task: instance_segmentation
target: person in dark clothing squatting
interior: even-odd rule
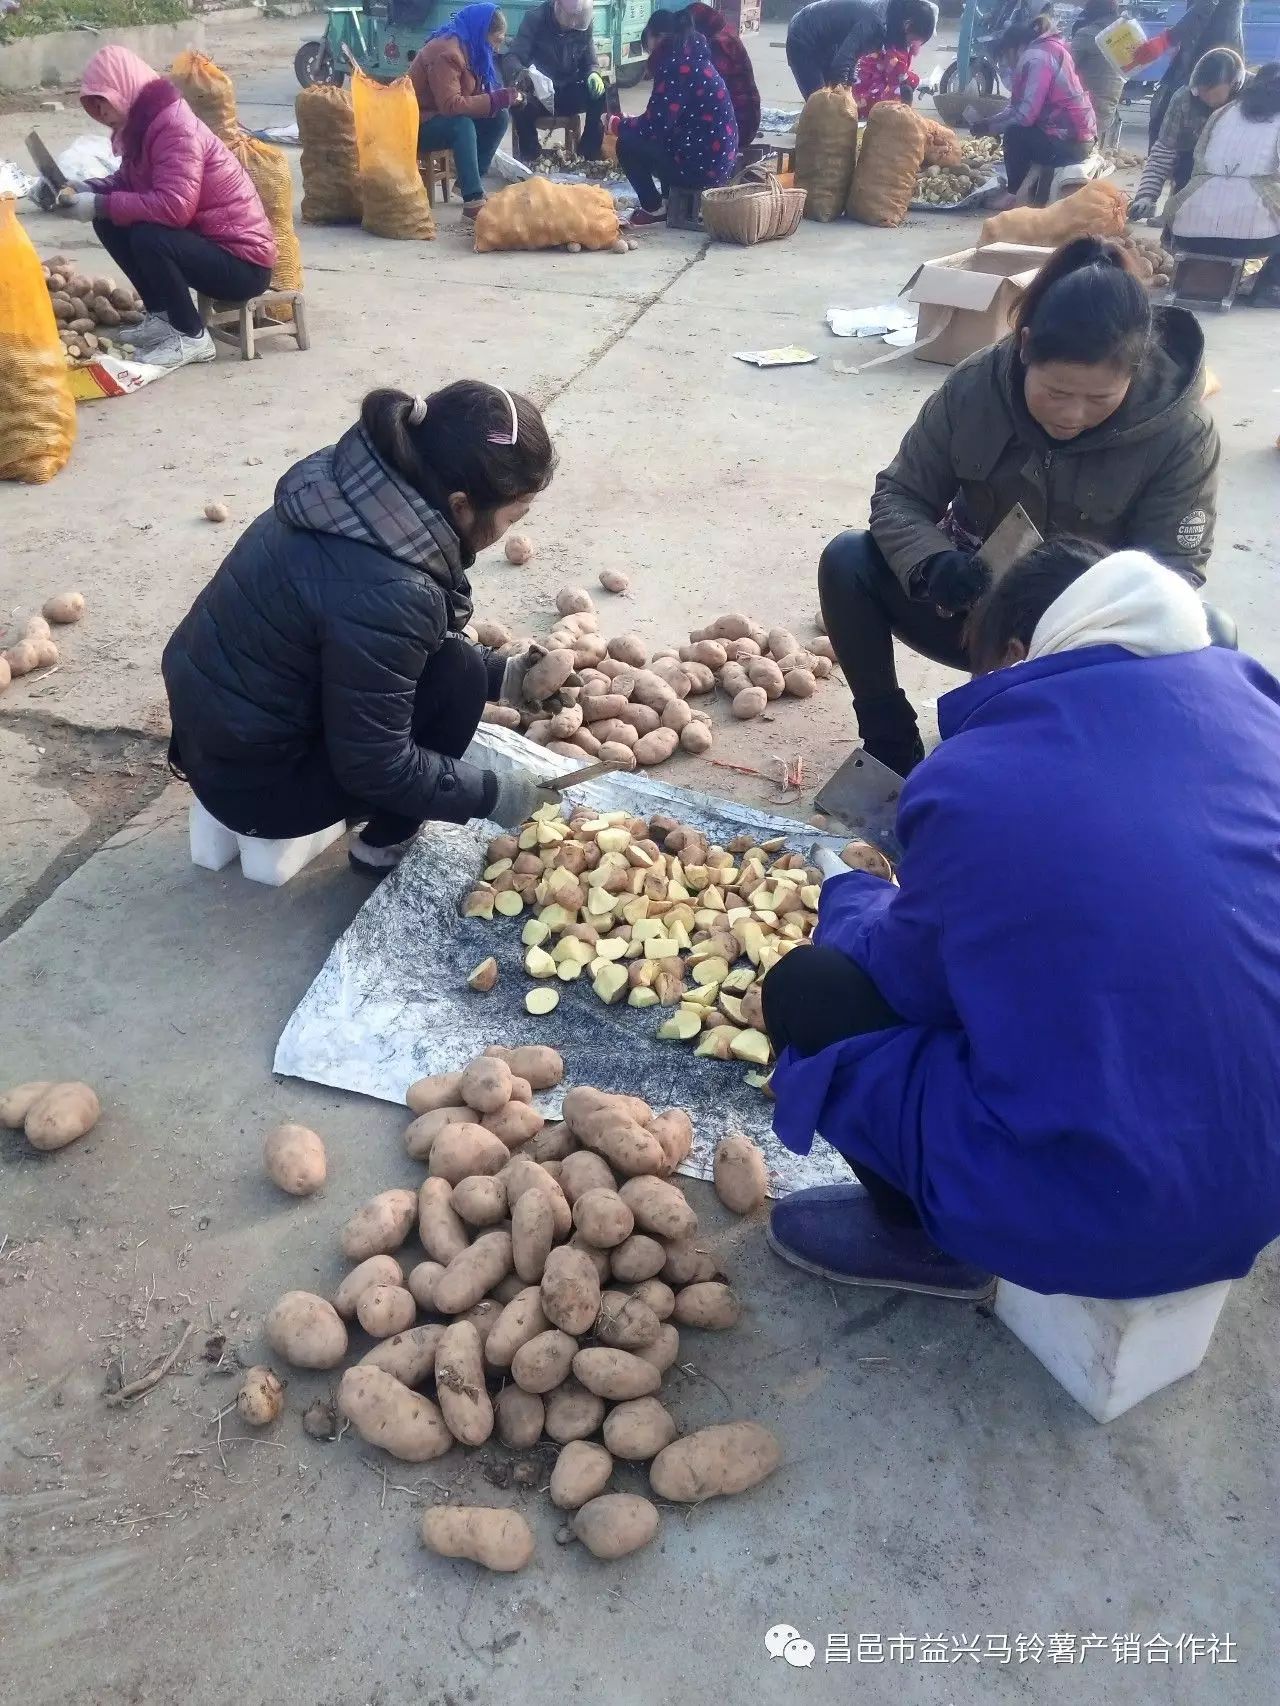
[[[825,548],[819,568],[820,597],[827,630],[849,683],[865,748],[904,777],[923,756],[915,712],[897,681],[894,638],[936,662],[964,670],[966,619],[992,580],[978,550],[1018,504],[1043,537],[1083,535],[1113,548],[1140,548],[1199,587],[1213,544],[1220,445],[1216,427],[1204,404],[1204,337],[1195,315],[1181,308],[1154,308],[1124,253],[1110,241],[1080,237],[1051,255],[1021,300],[1012,335],[960,362],[927,400],[892,461],[878,476],[870,505],[870,529],[844,532]],[[1230,620],[1210,613],[1218,643],[1234,643]]]
[[[525,99],[512,112],[518,156],[526,164],[535,164],[543,153],[536,120],[552,116],[586,115],[581,138],[581,156],[596,161],[601,157],[606,88],[598,69],[593,27],[594,0],[546,0],[525,14],[515,39],[502,59],[505,81],[524,89]],[[555,96],[550,109],[534,96],[528,74],[533,68],[551,80]]]
[[[467,569],[522,516],[551,479],[556,458],[536,406],[496,386],[461,380],[425,398],[379,389],[366,396],[358,422],[333,445],[296,463],[278,482],[273,506],[244,533],[169,640],[162,661],[172,721],[171,763],[215,819],[236,833],[278,839],[309,835],[341,819],[367,822],[348,847],[354,868],[378,877],[397,864],[425,820],[461,823],[479,816],[512,828],[550,796],[530,772],[497,773],[462,759],[489,699],[520,705],[524,676],[538,649],[507,659],[476,645],[461,632],[473,613]]]
[[[800,1190],[774,1204],[768,1242],[787,1262],[827,1280],[973,1298],[988,1293],[995,1275],[1038,1292],[1117,1299],[1156,1296],[1242,1276],[1280,1229],[1280,1082],[1273,1051],[1280,1020],[1280,684],[1252,658],[1211,645],[1205,609],[1190,585],[1139,550],[1103,556],[1099,547],[1060,535],[1013,564],[974,613],[969,635],[972,679],[939,701],[943,741],[906,782],[898,809],[898,885],[826,855],[813,946],[781,958],[762,982],[763,1021],[780,1056],[771,1079],[778,1138],[802,1154],[819,1132],[862,1181]]]
[[[786,48],[788,63],[804,100],[824,85],[852,86],[859,58],[889,48],[905,51],[928,42],[935,32],[939,8],[929,0],[812,0],[793,15],[787,31]]]
[[[676,13],[660,10],[652,15],[641,39],[653,66],[653,89],[644,113],[636,117],[610,117],[609,129],[617,138],[617,161],[636,193],[640,208],[629,222],[635,227],[665,222],[667,197],[672,186],[699,190],[725,184],[732,175],[740,146],[734,109],[726,84],[715,67],[706,38],[696,29],[688,10]]]

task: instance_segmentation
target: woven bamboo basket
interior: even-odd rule
[[[748,246],[793,235],[799,225],[807,196],[804,189],[782,187],[774,174],[760,163],[747,168],[727,187],[704,190],[700,199],[703,227],[716,238]]]

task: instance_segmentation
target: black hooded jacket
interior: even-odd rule
[[[450,524],[383,462],[358,426],[336,444],[307,458],[286,472],[276,488],[274,507],[248,527],[164,648],[162,668],[169,699],[176,760],[197,792],[268,788],[323,750],[342,789],[373,808],[413,818],[460,822],[488,813],[497,788],[493,774],[417,745],[411,729],[417,682],[447,634],[461,631],[473,605],[459,541]],[[490,695],[497,697],[504,660],[487,653]]]

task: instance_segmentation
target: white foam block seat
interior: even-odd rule
[[[1231,1284],[1223,1281],[1181,1292],[1137,1300],[1102,1300],[1061,1294],[1043,1295],[1001,1280],[996,1290],[995,1314],[1097,1421],[1107,1423],[1156,1391],[1195,1371],[1204,1357]]]
[[[309,836],[273,840],[237,834],[216,820],[198,800],[193,800],[189,812],[190,856],[194,864],[212,870],[221,870],[239,856],[243,875],[251,880],[273,886],[284,885],[346,831],[345,821],[339,821]]]

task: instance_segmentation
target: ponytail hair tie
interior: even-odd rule
[[[412,398],[408,414],[408,424],[413,427],[420,426],[426,419],[428,408],[426,399],[420,395],[416,395]]]

